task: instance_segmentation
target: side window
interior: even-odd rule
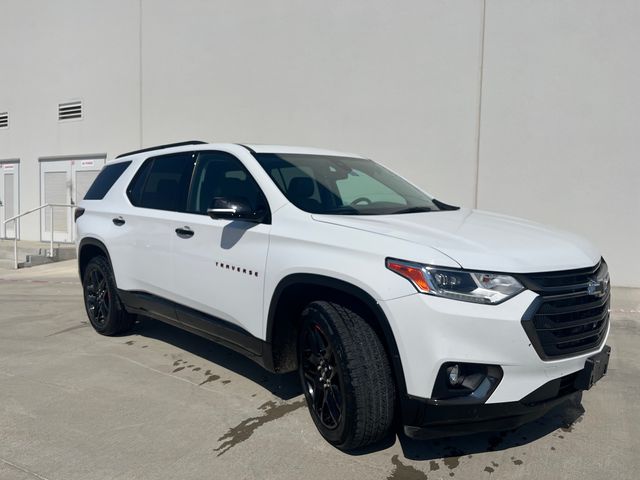
[[[107,165],[101,170],[84,197],[85,200],[102,200],[114,184],[131,163],[130,161],[127,162],[123,162]]]
[[[229,153],[214,151],[200,152],[189,199],[188,211],[192,213],[206,214],[214,198],[218,197],[235,198],[241,197],[247,200],[255,211],[267,208],[267,202],[258,185],[239,160]]]
[[[134,176],[132,180],[127,189],[127,195],[132,204],[139,207],[143,189],[150,169],[153,163],[153,159],[148,159],[142,164]]]
[[[127,193],[132,203],[136,206],[153,209],[176,211],[186,211],[187,198],[193,170],[195,153],[191,152],[180,153],[160,156],[148,159],[140,169],[129,187]]]
[[[319,207],[322,201],[315,174],[311,168],[306,166],[296,167],[292,166],[272,169],[270,175],[295,204],[313,211]]]

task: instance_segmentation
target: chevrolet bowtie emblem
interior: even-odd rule
[[[599,282],[592,279],[590,279],[587,285],[587,292],[589,295],[598,296],[602,296],[604,293],[604,287],[603,282]]]

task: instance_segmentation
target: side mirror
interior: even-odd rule
[[[259,223],[262,222],[265,216],[265,210],[254,211],[246,198],[242,197],[215,197],[207,210],[207,214],[213,219],[221,219],[242,220]]]

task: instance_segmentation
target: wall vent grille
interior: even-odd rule
[[[81,101],[77,101],[73,102],[63,103],[58,104],[58,120],[61,121],[69,120],[82,119],[83,117],[83,106]]]
[[[9,117],[8,112],[0,112],[0,129],[4,128],[8,128],[9,124]]]

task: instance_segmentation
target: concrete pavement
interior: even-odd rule
[[[610,344],[614,350],[608,376],[582,398],[585,413],[569,407],[552,413],[537,422],[512,431],[420,442],[397,436],[365,452],[348,455],[331,447],[319,436],[309,416],[294,375],[274,376],[237,354],[188,333],[149,319],[140,320],[130,335],[109,338],[97,335],[87,323],[74,261],[16,271],[0,270],[0,479],[88,480],[93,479],[301,479],[351,478],[356,479],[472,479],[495,478],[636,479],[640,470],[640,355],[640,290],[615,289]]]

